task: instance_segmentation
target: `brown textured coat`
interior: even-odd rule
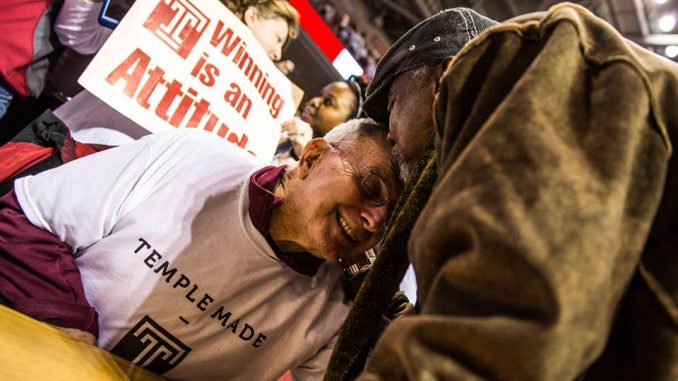
[[[438,180],[412,231],[408,249],[418,277],[420,314],[403,317],[390,325],[380,340],[360,380],[474,380],[479,379],[538,380],[678,380],[678,159],[670,153],[678,138],[678,66],[625,40],[611,27],[581,7],[568,4],[553,7],[549,12],[522,16],[486,31],[457,56],[442,78],[433,114],[438,134]],[[378,274],[369,274],[367,289],[380,279]],[[388,249],[379,260],[388,261]],[[355,309],[361,309],[359,294]]]

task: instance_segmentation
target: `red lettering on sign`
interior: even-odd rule
[[[113,86],[121,79],[126,81],[124,92],[128,97],[133,97],[150,62],[150,57],[138,48],[137,48],[119,65],[104,79]]]

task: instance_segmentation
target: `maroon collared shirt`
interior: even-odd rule
[[[249,212],[251,220],[256,229],[265,237],[277,257],[295,271],[308,276],[314,276],[324,261],[306,252],[283,252],[273,241],[268,232],[273,210],[282,204],[282,200],[273,193],[276,186],[281,179],[285,172],[286,166],[267,166],[257,171],[250,176],[250,183],[248,188],[249,204]]]

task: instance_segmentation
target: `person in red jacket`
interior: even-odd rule
[[[53,18],[61,4],[61,0],[4,0],[0,17],[0,51],[4,52],[0,63],[0,119],[5,115],[14,96],[28,96],[37,97],[43,89],[51,55],[58,45],[51,32]]]

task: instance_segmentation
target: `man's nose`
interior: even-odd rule
[[[388,141],[389,145],[394,146],[396,143],[395,137],[393,133],[391,128],[389,128],[387,135],[387,143]]]
[[[388,205],[380,205],[378,206],[367,203],[362,209],[360,213],[361,222],[364,228],[371,233],[378,233],[382,228],[385,222],[388,215]]]

